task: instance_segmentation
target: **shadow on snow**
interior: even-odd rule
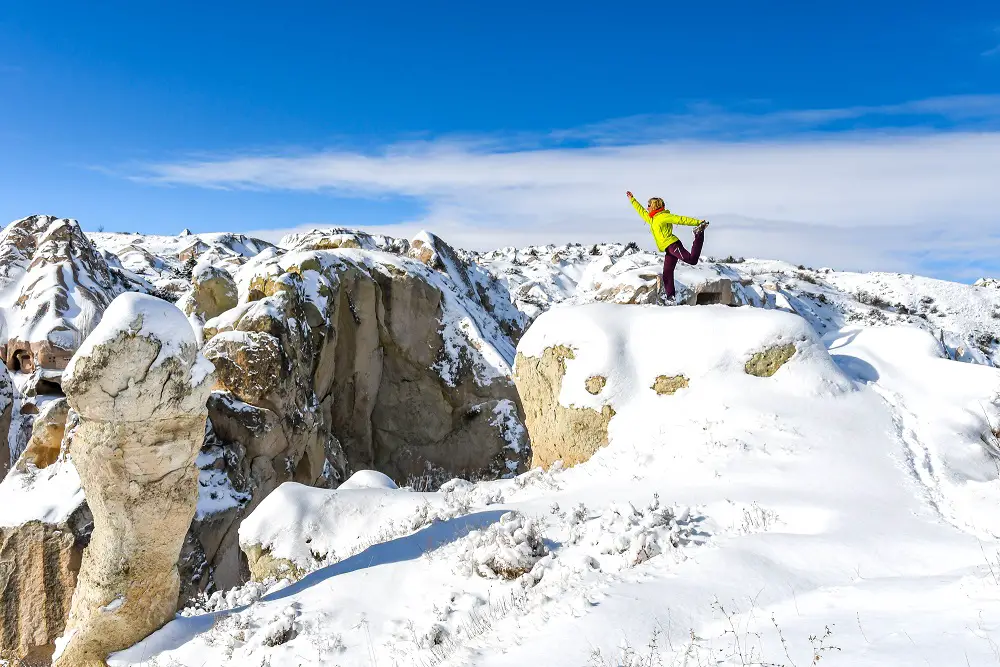
[[[371,546],[358,554],[310,573],[297,582],[263,597],[257,602],[270,602],[288,598],[335,577],[368,568],[417,559],[424,554],[457,540],[474,530],[481,529],[498,521],[505,511],[496,510],[475,513],[435,523],[409,535]],[[211,629],[220,618],[247,610],[250,604],[232,609],[190,617],[178,617],[128,651],[140,651],[144,660],[152,659],[156,654],[177,648],[195,636]]]

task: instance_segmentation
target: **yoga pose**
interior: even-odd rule
[[[648,210],[638,202],[630,191],[626,193],[636,211],[649,226],[656,242],[658,250],[665,253],[663,269],[663,285],[667,300],[673,300],[675,296],[674,272],[678,259],[694,266],[698,262],[704,241],[704,233],[709,221],[673,214],[665,208],[663,199],[655,197],[649,199]],[[687,251],[673,231],[674,224],[696,227],[691,252]]]

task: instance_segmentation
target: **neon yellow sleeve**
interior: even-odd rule
[[[649,215],[647,210],[643,207],[641,203],[632,196],[630,199],[632,205],[638,214],[647,224],[647,225],[651,225],[652,221]]]
[[[672,224],[676,224],[688,226],[696,226],[701,224],[702,220],[684,216],[668,213],[669,221]]]

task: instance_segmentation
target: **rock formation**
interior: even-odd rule
[[[63,632],[84,550],[93,528],[90,513],[83,500],[76,471],[67,462],[58,462],[41,471],[29,465],[25,471],[18,464],[0,483],[0,661],[7,660],[12,665],[47,665],[55,647],[55,640]]]
[[[5,367],[0,367],[0,480],[4,476],[13,464],[12,455],[9,446],[9,434],[14,404],[14,387],[9,374]]]
[[[20,470],[25,470],[29,465],[37,469],[43,469],[54,463],[60,455],[65,430],[69,413],[69,404],[65,398],[61,397],[46,403],[34,420],[32,426],[31,436],[24,451],[17,461],[17,465]]]
[[[761,351],[754,353],[745,365],[745,372],[750,375],[761,377],[771,377],[786,363],[793,357],[796,351],[796,347],[792,342],[787,344],[771,346]]]
[[[124,294],[112,302],[100,324],[80,348],[64,374],[64,386],[69,404],[81,418],[73,437],[72,456],[94,518],[94,533],[84,557],[66,631],[64,650],[55,658],[57,667],[100,666],[110,652],[131,646],[174,616],[179,588],[178,558],[198,501],[198,475],[194,460],[204,440],[207,396],[213,384],[211,366],[198,352],[195,335],[183,313],[171,304],[140,294]]]
[[[32,520],[17,526],[0,528],[0,661],[7,660],[13,665],[37,665],[48,664],[55,648],[54,641],[64,630],[80,566],[83,550],[89,538],[89,513],[85,507],[74,513],[66,522],[52,523]]]
[[[734,293],[732,279],[720,277],[695,284],[691,287],[690,292],[686,300],[686,305],[711,305],[718,304],[730,306],[736,306],[741,304]]]
[[[457,253],[435,239],[435,246],[466,279],[464,283],[414,260],[380,253],[363,254],[355,246],[375,244],[371,237],[339,234],[330,239],[314,233],[297,244],[334,249],[261,254],[236,273],[241,303],[204,324],[205,355],[215,364],[219,389],[208,399],[212,431],[228,451],[227,468],[233,480],[241,480],[252,499],[242,508],[205,518],[200,533],[218,585],[234,585],[248,574],[240,559],[236,528],[240,520],[283,481],[294,481],[309,485],[336,486],[355,470],[375,467],[401,482],[430,486],[455,476],[495,476],[525,469],[528,448],[506,359],[513,357],[513,346],[503,328],[516,329],[514,321],[503,325],[482,305],[491,296],[486,275],[469,279],[478,269],[463,263]]]
[[[44,370],[55,371],[46,376],[47,381],[58,387],[59,371],[65,368],[75,350],[100,319],[100,315],[113,298],[128,287],[121,276],[112,272],[105,260],[83,233],[76,221],[45,216],[33,216],[11,223],[0,235],[0,291],[16,290],[18,294],[13,306],[6,311],[4,336],[0,344],[0,354],[9,369],[26,373]]]
[[[237,305],[238,294],[236,285],[231,275],[226,271],[207,262],[199,262],[192,271],[192,290],[182,304],[178,304],[186,314],[197,316],[202,322],[217,316]]]
[[[539,357],[518,353],[515,363],[514,378],[525,412],[525,422],[531,437],[532,465],[547,468],[559,459],[567,467],[586,461],[600,448],[608,444],[608,425],[615,412],[611,405],[603,405],[599,411],[588,407],[563,406],[559,399],[566,370],[566,360],[575,358],[573,351],[561,344],[545,348]],[[604,387],[606,380],[603,376],[590,376],[585,383],[587,393],[597,396]],[[602,382],[593,382],[596,377],[601,377]]]

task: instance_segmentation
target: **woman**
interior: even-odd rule
[[[636,211],[650,227],[659,251],[665,252],[663,271],[663,284],[667,300],[673,300],[675,296],[674,271],[678,260],[694,265],[698,262],[704,241],[704,231],[709,224],[708,220],[701,220],[673,214],[665,208],[663,199],[656,197],[649,199],[647,211],[634,197],[630,191],[626,193]],[[673,224],[696,226],[691,253],[687,251],[673,231]]]

